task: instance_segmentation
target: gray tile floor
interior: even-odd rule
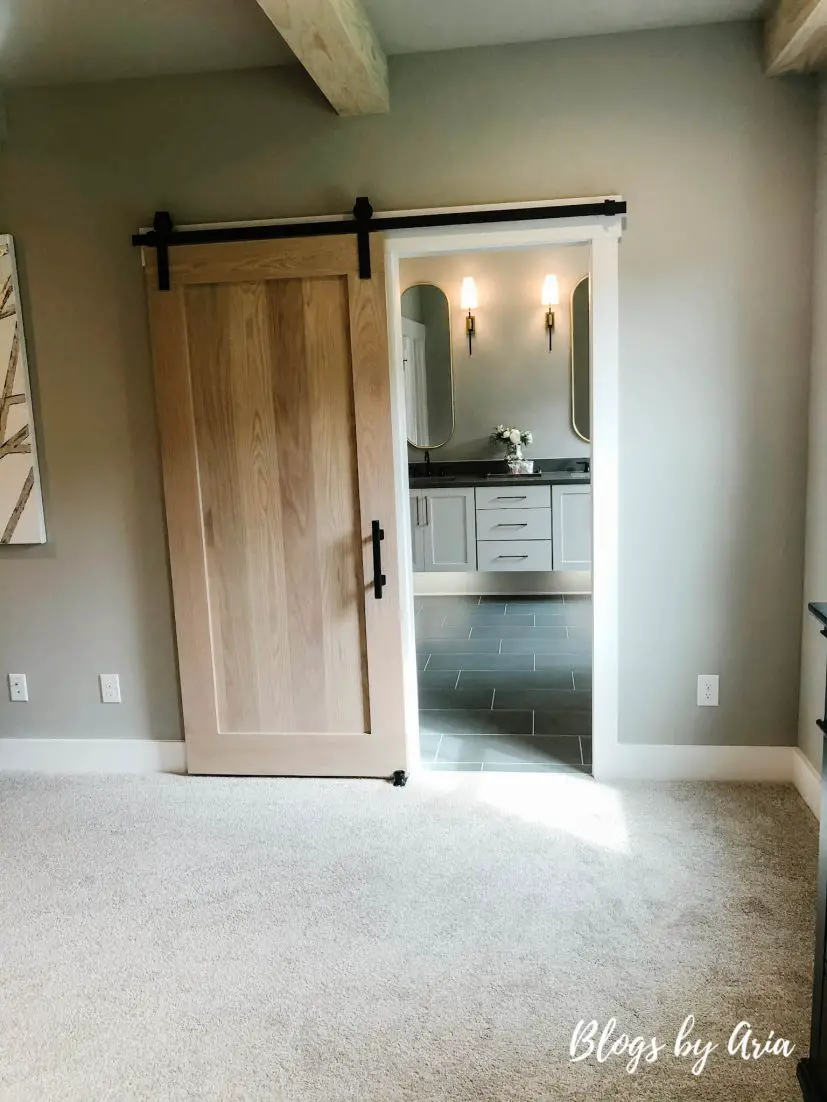
[[[556,771],[591,772],[591,669],[592,603],[590,597],[419,597],[415,598],[420,717],[420,748],[424,767],[437,770]]]

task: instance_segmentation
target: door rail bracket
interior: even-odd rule
[[[357,197],[353,210],[353,215],[357,225],[357,240],[359,271],[360,280],[371,280],[371,268],[370,223],[374,213],[373,208],[368,197]]]

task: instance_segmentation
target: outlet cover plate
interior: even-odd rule
[[[29,700],[26,674],[19,674],[9,673],[8,677],[9,697],[10,701],[17,702],[26,702]]]
[[[101,701],[106,704],[121,704],[121,694],[118,674],[100,674],[100,685]]]
[[[719,704],[719,675],[701,674],[698,678],[697,703],[699,707],[717,707]]]

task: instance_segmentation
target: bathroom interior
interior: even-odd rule
[[[408,259],[400,262],[401,300],[420,724],[420,750],[423,767],[431,770],[592,773],[592,524],[590,397],[590,250],[586,245],[464,253]]]

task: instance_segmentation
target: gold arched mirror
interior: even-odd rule
[[[571,389],[572,393],[572,427],[577,436],[586,442],[591,442],[590,405],[591,361],[590,340],[591,318],[590,287],[590,276],[585,276],[575,287],[571,302],[571,349],[572,371]]]
[[[429,450],[444,446],[453,436],[455,425],[454,394],[450,304],[443,290],[431,284],[421,283],[407,288],[402,295],[401,306],[408,442],[415,448]]]

